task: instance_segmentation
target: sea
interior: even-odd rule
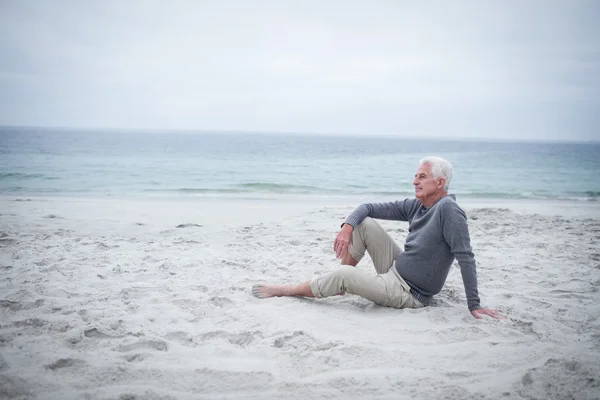
[[[441,139],[362,136],[314,135],[231,132],[145,132],[12,127],[0,127],[0,195],[21,196],[165,197],[227,199],[278,199],[282,200],[347,199],[375,201],[414,196],[412,182],[419,160],[430,154],[448,159],[453,165],[454,174],[449,192],[468,199],[511,199],[562,200],[596,202],[600,197],[600,142],[539,142]]]

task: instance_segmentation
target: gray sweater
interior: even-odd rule
[[[433,295],[440,293],[455,258],[460,266],[469,310],[481,308],[477,287],[476,262],[471,247],[466,214],[456,202],[453,194],[442,198],[427,210],[416,198],[386,203],[362,204],[347,218],[346,223],[355,227],[367,217],[378,219],[409,221],[409,233],[405,241],[404,251],[399,253],[396,259],[396,267],[399,273],[411,288],[412,295],[424,305],[429,305]]]

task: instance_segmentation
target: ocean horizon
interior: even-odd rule
[[[0,195],[32,196],[159,197],[230,199],[333,199],[352,198],[375,201],[414,196],[412,181],[419,159],[428,155],[437,155],[449,160],[455,169],[450,192],[464,199],[599,201],[600,187],[596,175],[600,169],[600,142],[536,141],[513,141],[494,139],[443,139],[383,136],[283,134],[247,132],[186,132],[18,127],[0,127]]]

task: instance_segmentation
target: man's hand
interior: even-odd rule
[[[483,315],[487,315],[495,319],[505,319],[507,318],[503,313],[498,310],[485,308],[482,308],[471,311],[471,313],[474,317],[478,319],[482,319]]]
[[[334,249],[336,253],[336,258],[340,258],[344,256],[348,250],[349,245],[351,242],[353,228],[352,225],[344,224],[341,230],[338,234],[335,240],[334,245]]]

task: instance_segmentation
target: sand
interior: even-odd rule
[[[467,310],[459,268],[453,265],[446,284],[432,306],[417,310],[391,310],[350,295],[326,299],[278,298],[260,300],[251,295],[251,285],[261,282],[286,283],[303,281],[337,266],[332,247],[341,222],[357,204],[341,201],[316,202],[137,199],[48,198],[3,196],[0,200],[0,399],[205,399],[336,398],[537,399],[599,399],[600,395],[600,204],[591,202],[563,203],[464,204],[470,219],[472,242],[478,263],[479,289],[483,304],[504,311],[508,320],[474,319]],[[382,225],[401,243],[407,234],[407,223],[383,221]],[[358,267],[371,270],[372,264],[366,257]]]

